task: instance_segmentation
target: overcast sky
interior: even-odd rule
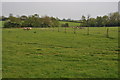
[[[120,0],[0,0],[3,2],[116,2],[120,1]]]
[[[64,18],[68,18],[75,19],[77,20],[81,18],[82,15],[86,15],[90,14],[92,18],[93,17],[107,15],[109,13],[118,11],[118,4],[117,0],[116,2],[13,2],[15,1],[11,2],[9,2],[5,1],[7,2],[2,2],[2,15],[7,16],[10,14],[8,13],[13,13],[14,17],[16,15],[31,15],[36,13],[42,16],[46,15],[50,16],[59,17],[60,19]]]

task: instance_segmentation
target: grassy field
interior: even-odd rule
[[[4,21],[0,21],[0,27],[3,27]]]
[[[54,32],[52,28],[35,28],[29,31],[26,31],[22,29],[3,29],[3,39],[2,37],[3,43],[3,65],[3,78],[117,78],[118,76],[118,29],[116,26],[115,28],[111,27],[109,29],[109,38],[106,38],[106,29],[105,27],[101,28],[92,28],[94,27],[90,28],[90,35],[86,35],[87,33],[87,29],[77,29],[76,34],[73,34],[73,29],[71,28],[67,28],[67,32],[65,34],[64,29],[65,28],[60,28],[60,32],[57,31],[57,28],[54,28]]]
[[[2,31],[1,27],[2,25],[0,21],[0,80],[2,77]]]
[[[70,27],[79,26],[80,26],[80,23],[70,22],[63,21],[59,21],[60,24],[63,24],[68,23]]]
[[[0,27],[2,27],[2,21],[0,21]]]

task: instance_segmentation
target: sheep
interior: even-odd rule
[[[33,28],[29,27],[25,27],[22,29],[27,30],[31,30]]]

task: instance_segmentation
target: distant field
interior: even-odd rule
[[[63,21],[59,21],[60,23],[61,24],[68,23],[70,27],[79,26],[80,26],[80,23],[70,22]]]
[[[116,27],[110,27],[109,30],[109,38],[106,38],[106,28],[104,27],[97,27],[93,28],[94,27],[90,28],[90,35],[86,35],[87,33],[87,29],[77,29],[77,30],[76,34],[73,34],[73,29],[71,28],[67,28],[67,32],[65,34],[64,29],[65,28],[60,28],[60,32],[58,32],[58,28],[54,28],[54,32],[52,28],[35,28],[29,31],[26,31],[22,29],[3,29],[3,40],[2,38],[3,44],[3,51],[2,55],[3,61],[2,68],[3,68],[2,72],[3,78],[117,78],[118,76],[118,49],[119,51],[118,44],[118,28]]]

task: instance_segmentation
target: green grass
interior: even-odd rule
[[[80,23],[70,22],[63,21],[59,21],[60,24],[63,24],[68,23],[70,27],[79,26],[80,26]]]
[[[36,28],[29,31],[26,31],[22,29],[3,29],[3,55],[2,53],[3,62],[2,67],[3,65],[3,78],[117,78],[118,76],[118,35],[118,31],[117,27],[113,28],[114,27],[111,27],[109,33],[110,38],[106,38],[106,28],[90,28],[90,35],[86,35],[87,31],[87,28],[83,29],[77,29],[77,30],[76,34],[73,34],[73,29],[71,28],[67,28],[67,33],[64,32],[64,28],[60,28],[60,32],[57,31],[57,28],[54,28],[54,32],[52,28]]]
[[[2,77],[2,44],[1,46],[2,42],[2,32],[1,25],[1,21],[0,24],[0,80]]]
[[[2,27],[2,21],[0,21],[0,27]]]
[[[0,27],[3,27],[4,21],[0,21]]]

